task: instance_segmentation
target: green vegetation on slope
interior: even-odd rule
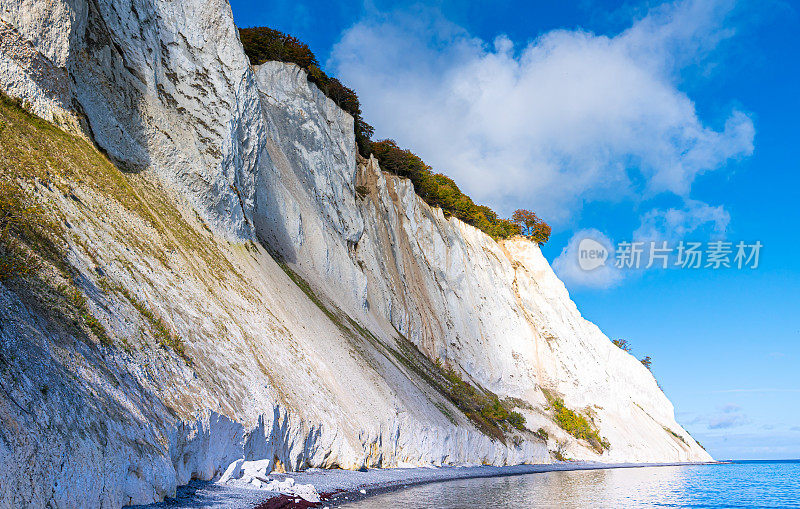
[[[687,445],[688,445],[685,439],[680,435],[675,432],[671,429],[665,426],[662,426],[663,429],[681,442]]]
[[[398,332],[396,341],[397,349],[387,347],[396,360],[415,373],[458,408],[483,434],[506,443],[506,433],[515,429],[527,432],[524,416],[512,409],[515,407],[526,406],[524,402],[508,398],[502,400],[491,391],[466,381],[454,369],[446,367],[439,361],[433,362],[410,341]],[[439,408],[447,415],[445,409]]]
[[[143,202],[128,180],[135,177],[125,175],[84,139],[67,133],[50,123],[25,111],[19,102],[0,93],[0,281],[19,296],[25,303],[51,319],[57,327],[65,327],[71,333],[94,338],[105,347],[114,346],[114,341],[99,318],[93,314],[84,291],[77,282],[86,279],[68,261],[68,221],[55,207],[37,203],[33,197],[35,189],[40,188],[58,192],[85,207],[74,191],[78,187],[89,188],[116,202],[154,226],[166,223],[157,217],[155,209]],[[120,291],[149,324],[158,343],[174,351],[188,363],[184,342],[169,331],[163,320],[157,317],[123,288],[101,278],[97,281],[107,295],[113,290]],[[125,241],[132,246],[163,260],[163,253],[131,236]],[[169,218],[181,232],[188,230],[175,218]],[[72,241],[84,248],[93,260],[95,255],[73,236]],[[129,350],[130,346],[123,338],[124,349]]]
[[[522,233],[520,226],[510,220],[501,218],[489,207],[475,204],[470,197],[464,194],[452,179],[440,173],[434,173],[433,169],[409,150],[402,149],[392,140],[384,140],[371,143],[372,154],[377,158],[382,169],[388,172],[411,180],[417,193],[425,202],[434,207],[440,207],[447,216],[453,216],[481,230],[496,239],[501,239]]]
[[[31,203],[21,188],[14,183],[4,180],[0,184],[0,281],[5,281],[17,275],[24,275],[29,274],[38,268],[37,259],[26,251],[25,246],[32,244],[54,247],[47,228],[42,228],[46,223],[45,213],[41,207]]]
[[[27,144],[31,155],[44,147],[35,136],[27,140],[25,135],[29,128],[46,136],[61,131],[47,122],[36,117],[23,110],[20,103],[0,93],[0,280],[8,288],[26,296],[29,303],[57,310],[57,318],[62,326],[73,332],[95,338],[106,347],[112,343],[105,328],[88,307],[86,297],[76,283],[77,273],[66,261],[64,230],[60,223],[53,218],[48,210],[36,202],[18,181],[18,177],[30,171],[28,164],[23,172],[14,171],[15,165],[19,160],[20,145]]]
[[[485,389],[477,387],[463,380],[459,373],[451,368],[444,368],[440,363],[435,364],[447,383],[440,387],[448,397],[464,414],[481,427],[497,430],[509,429],[509,426],[519,430],[525,430],[525,419],[520,413],[513,410],[514,402],[508,401],[501,401],[497,395]]]
[[[486,435],[505,443],[507,432],[513,429],[527,432],[524,415],[512,409],[518,406],[524,406],[525,402],[509,399],[501,400],[496,394],[467,382],[453,369],[444,367],[440,362],[432,362],[412,343],[398,332],[397,345],[398,349],[386,345],[365,328],[341,311],[330,309],[313,290],[307,281],[294,271],[284,262],[275,256],[277,262],[288,276],[325,315],[346,335],[354,339],[359,337],[365,340],[390,359],[415,373],[430,386],[450,401]],[[434,402],[437,408],[456,425],[456,422],[446,407]]]
[[[156,340],[162,348],[174,350],[187,364],[191,364],[191,360],[188,356],[185,344],[181,338],[175,335],[161,318],[157,316],[138,299],[125,288],[110,282],[104,278],[99,281],[107,294],[115,292],[123,296],[139,313],[148,322]]]
[[[260,65],[267,61],[278,61],[295,63],[306,71],[308,79],[354,118],[355,137],[359,151],[364,157],[374,154],[382,169],[388,172],[411,180],[418,195],[431,206],[441,208],[446,216],[453,216],[481,230],[495,239],[504,239],[516,235],[523,235],[539,243],[546,243],[550,235],[550,227],[528,210],[517,210],[511,220],[501,218],[486,205],[476,205],[471,198],[463,193],[452,179],[435,171],[409,150],[400,148],[393,140],[370,141],[374,130],[362,117],[359,99],[354,91],[322,71],[316,57],[306,44],[292,36],[267,27],[239,28],[241,39],[245,52],[253,65]]]
[[[553,394],[548,390],[543,388],[542,390],[553,412],[553,417],[556,423],[569,434],[579,439],[586,440],[598,454],[602,454],[605,450],[609,449],[610,445],[606,439],[600,436],[598,431],[593,422],[585,416],[568,408],[560,397]]]

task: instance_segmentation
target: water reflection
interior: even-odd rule
[[[451,481],[418,486],[369,498],[338,507],[350,509],[359,509],[380,507],[404,509],[521,508],[570,508],[719,507],[757,507],[800,508],[800,464],[759,464],[631,468],[619,469],[549,472],[510,477]]]

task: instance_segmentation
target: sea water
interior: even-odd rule
[[[516,476],[448,481],[416,486],[371,497],[338,507],[350,509],[380,508],[415,509],[518,508],[649,508],[653,507],[682,508],[800,508],[800,460],[790,461],[743,461],[724,464],[548,472]]]

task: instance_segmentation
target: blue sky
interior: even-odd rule
[[[377,137],[392,137],[456,180],[467,193],[508,216],[516,207],[528,207],[553,224],[554,234],[542,251],[555,265],[583,314],[611,337],[629,339],[637,356],[651,355],[655,375],[675,406],[678,420],[718,458],[800,458],[800,241],[796,232],[800,194],[800,3],[775,1],[601,2],[349,2],[232,0],[238,26],[269,26],[293,34],[310,45],[326,69],[358,92],[367,121],[375,125]],[[583,273],[575,269],[574,246],[588,228],[613,243],[639,239],[762,242],[758,269],[674,269]]]

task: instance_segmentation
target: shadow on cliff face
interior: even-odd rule
[[[41,299],[41,293],[19,280],[0,284],[0,436],[3,451],[0,457],[4,478],[0,498],[16,506],[42,507],[51,503],[60,506],[82,506],[87,499],[105,500],[115,505],[125,503],[113,482],[107,485],[103,479],[114,479],[160,497],[166,495],[174,481],[170,481],[171,463],[164,432],[176,419],[177,413],[166,405],[149,389],[126,366],[128,354],[113,346],[101,346],[73,323],[74,317]],[[84,490],[73,490],[80,485]]]
[[[151,158],[147,146],[146,127],[142,117],[146,112],[145,97],[147,84],[144,73],[132,65],[130,58],[126,58],[125,50],[118,41],[118,36],[110,29],[101,12],[101,7],[96,0],[88,0],[87,5],[87,16],[83,38],[84,44],[72,48],[74,52],[71,76],[75,84],[73,106],[86,121],[84,126],[99,149],[121,170],[131,173],[141,172],[151,164]]]
[[[297,246],[302,244],[304,235],[302,214],[299,206],[281,182],[279,164],[287,165],[288,161],[275,161],[271,155],[275,153],[278,158],[282,158],[282,153],[278,151],[271,140],[267,140],[267,144],[272,150],[264,149],[260,156],[255,188],[255,204],[252,219],[257,238],[262,245],[276,260],[294,264],[298,260]]]

